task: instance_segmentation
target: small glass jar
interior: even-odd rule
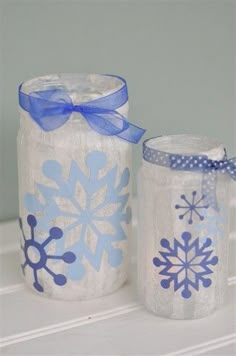
[[[220,162],[225,159],[225,151],[224,146],[208,138],[198,137],[187,135],[176,135],[171,136],[152,138],[144,142],[143,159],[138,181],[139,216],[138,221],[138,278],[139,294],[142,301],[148,309],[158,315],[175,319],[191,319],[204,317],[224,303],[227,289],[228,249],[229,184],[229,175],[217,172],[213,167],[215,161]],[[202,166],[207,166],[206,171],[202,171]]]
[[[102,296],[114,292],[127,280],[127,243],[131,230],[131,145],[126,141],[114,136],[103,135],[90,127],[81,112],[72,112],[69,120],[54,130],[44,131],[32,118],[28,111],[28,107],[25,103],[25,110],[20,107],[20,127],[18,135],[19,204],[20,216],[20,226],[22,230],[21,249],[22,267],[26,283],[37,292],[55,298],[69,300],[76,299],[80,300]],[[58,98],[57,90],[66,92],[75,106],[97,99],[104,98],[113,93],[117,92],[127,84],[121,78],[110,76],[91,74],[61,74],[36,78],[23,83],[20,89],[22,93],[30,96],[32,92],[43,101],[45,90],[55,90],[56,102],[63,103],[63,99]],[[128,111],[128,101],[116,110],[127,119]],[[44,108],[35,108],[34,115],[43,114]]]

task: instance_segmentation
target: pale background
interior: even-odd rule
[[[20,82],[35,76],[58,72],[90,72],[119,74],[127,79],[130,97],[130,121],[149,129],[145,137],[164,134],[183,133],[193,133],[215,137],[226,144],[230,156],[235,153],[235,97],[234,89],[236,72],[235,67],[235,40],[236,4],[234,0],[204,1],[179,1],[85,0],[0,0],[0,219],[15,218],[18,214],[17,189],[16,139],[19,120],[17,109],[17,88]],[[134,165],[135,173],[140,163],[141,144],[134,148]]]

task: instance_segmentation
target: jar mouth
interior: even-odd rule
[[[124,79],[120,77],[116,76],[97,74],[75,73],[63,73],[59,74],[51,74],[44,76],[38,77],[28,80],[21,85],[21,91],[25,94],[29,94],[33,92],[38,91],[52,89],[61,89],[66,91],[74,102],[83,102],[89,100],[94,100],[102,96],[105,96],[117,91],[122,88],[126,84]]]
[[[191,135],[187,134],[181,135],[172,135],[155,137],[149,139],[144,142],[144,147],[159,151],[163,153],[170,154],[178,154],[187,156],[196,155],[206,155],[210,159],[220,160],[224,158],[225,154],[225,149],[223,145],[216,140],[212,139],[208,137]]]

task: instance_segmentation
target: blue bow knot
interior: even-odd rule
[[[73,104],[71,98],[65,90],[60,88],[37,91],[27,94],[23,93],[22,88],[22,84],[19,88],[19,103],[22,108],[29,113],[33,120],[45,131],[52,131],[62,126],[69,120],[72,113],[75,112],[80,113],[84,118],[92,129],[103,135],[113,136],[117,136],[129,142],[138,143],[145,132],[145,130],[132,124],[122,115],[116,110],[128,101],[128,96],[126,83],[123,79],[119,77],[124,83],[123,87],[117,91],[104,97],[80,104],[80,105]]]

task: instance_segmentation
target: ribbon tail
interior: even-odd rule
[[[219,208],[217,200],[217,194],[216,190],[217,184],[217,171],[215,171],[211,170],[210,172],[206,171],[203,172],[202,183],[202,195],[205,196],[205,200],[209,205],[209,206],[213,208],[214,210],[219,211]]]
[[[105,111],[104,109],[99,112],[97,108],[97,113],[89,113],[87,107],[85,111],[84,109],[81,113],[84,117],[91,128],[101,134],[111,136],[116,136],[126,141],[133,143],[138,143],[141,138],[145,132],[145,130],[134,125],[128,122],[126,118],[119,113],[115,111],[108,111],[110,110]]]
[[[235,157],[233,158],[232,158],[228,160],[229,166],[230,168],[228,172],[233,180],[236,181],[236,157]]]
[[[145,133],[146,131],[146,130],[134,125],[130,123],[129,122],[129,127],[125,130],[117,134],[118,137],[129,142],[137,144]]]

